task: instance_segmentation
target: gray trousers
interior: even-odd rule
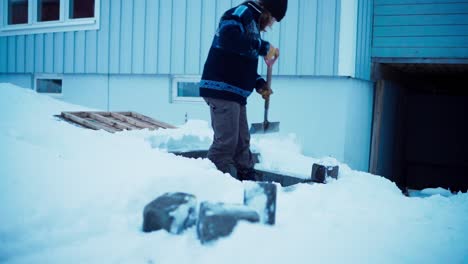
[[[204,98],[210,108],[211,122],[214,133],[213,142],[208,152],[208,157],[216,166],[222,172],[231,174],[234,178],[238,178],[238,173],[252,169],[254,164],[250,150],[250,136],[246,113],[246,107],[236,102],[212,98]]]

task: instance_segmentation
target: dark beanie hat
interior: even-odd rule
[[[287,10],[287,0],[262,0],[260,1],[263,5],[265,9],[266,8],[272,15],[276,20],[278,22],[280,22],[285,15]]]

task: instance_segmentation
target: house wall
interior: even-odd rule
[[[11,73],[108,74],[200,74],[220,17],[225,10],[244,1],[242,0],[136,0],[132,1],[120,0],[101,0],[100,13],[100,29],[96,30],[61,32],[0,37],[0,73]],[[283,55],[278,63],[274,73],[282,75],[338,75],[339,35],[341,0],[289,0],[288,15],[270,31],[264,37],[280,48]],[[260,70],[265,71],[263,65]]]
[[[133,0],[101,0],[100,15],[100,29],[96,31],[77,31],[0,37],[0,82],[13,82],[27,88],[33,88],[33,77],[41,74],[56,74],[64,79],[61,100],[94,108],[113,111],[124,110],[136,111],[173,124],[182,124],[186,118],[209,120],[209,111],[204,103],[180,103],[171,101],[171,85],[173,77],[179,75],[200,75],[218,20],[224,11],[243,0]],[[372,113],[373,83],[367,81],[370,62],[370,29],[369,17],[371,0],[289,0],[288,13],[282,22],[273,26],[263,37],[280,47],[281,56],[274,68],[273,87],[275,93],[271,101],[270,120],[281,121],[281,134],[295,133],[306,155],[317,157],[332,156],[356,169],[368,171]],[[249,122],[260,122],[263,118],[263,101],[257,96],[250,96],[248,105]],[[265,68],[261,62],[258,71],[265,73]]]
[[[372,57],[386,58],[468,58],[468,0],[375,0],[374,10],[373,35]]]
[[[298,77],[278,76],[273,78],[272,85],[274,90],[269,111],[269,121],[280,121],[280,135],[295,134],[303,150],[304,154],[318,158],[326,156],[334,157],[355,169],[368,171],[372,117],[373,83],[350,78],[322,77]],[[209,110],[204,102],[180,103],[171,102],[170,76],[128,75],[96,75],[92,74],[72,75],[64,74],[63,79],[63,94],[57,99],[102,110],[115,111],[135,111],[175,125],[184,124],[185,118],[209,120]],[[260,96],[253,94],[248,101],[248,119],[250,123],[263,122],[263,101]],[[10,75],[0,74],[0,82],[12,82],[27,88],[32,88],[32,75]]]
[[[365,80],[370,80],[371,76],[371,43],[373,34],[372,30],[374,7],[374,0],[358,0],[357,13],[356,31],[357,31],[356,37],[355,62],[355,74],[351,75]]]

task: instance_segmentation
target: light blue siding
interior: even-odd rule
[[[84,73],[85,67],[85,53],[86,55],[85,48],[86,48],[85,43],[85,31],[78,31],[76,32],[75,33],[75,45],[74,50],[75,48],[74,57],[75,55],[74,64],[74,73]]]
[[[207,7],[215,6],[215,0],[202,0],[201,22],[201,28],[203,29],[200,33],[201,37],[200,42],[201,47],[200,48],[201,51],[199,56],[200,74],[204,66],[204,62],[207,57],[209,49],[211,45],[212,40],[213,36],[213,32],[215,32],[215,28],[217,24],[214,18],[215,16],[215,9]]]
[[[186,0],[172,0],[172,6],[171,39],[171,65],[170,72],[174,74],[184,74],[185,56],[185,47],[191,44],[186,42],[185,38],[187,30],[193,30],[194,28],[186,29],[186,18],[187,14],[186,5]]]
[[[319,1],[317,8],[317,30],[316,34],[319,36],[316,40],[317,42],[315,53],[315,64],[320,66],[316,68],[316,75],[333,75],[335,70],[336,54],[335,32],[338,26],[336,15],[337,1]]]
[[[6,70],[11,73],[12,73],[16,72],[16,38],[14,37],[8,37],[8,41],[7,45],[8,49],[7,62],[8,69]]]
[[[202,1],[195,1],[187,0],[187,10],[190,12],[187,12],[186,26],[186,31],[185,36],[187,45],[185,45],[185,65],[184,72],[188,74],[200,74],[200,64],[201,42],[201,33],[202,29],[201,24],[202,20],[200,15],[202,11]]]
[[[35,43],[34,41],[35,49],[35,66],[34,71],[37,72],[44,72],[44,34],[37,34],[39,35],[35,35]]]
[[[299,1],[291,1],[288,5],[288,16],[283,19],[280,23],[272,26],[281,26],[281,30],[282,34],[279,44],[281,54],[285,54],[285,56],[280,56],[280,57],[276,66],[281,73],[285,75],[294,75],[297,71],[297,59],[298,55],[297,50],[298,28],[297,20],[299,9]]]
[[[373,26],[374,30],[372,54],[373,57],[410,58],[468,58],[468,1],[464,0],[435,0],[431,1],[427,0],[375,0],[375,9]]]
[[[44,72],[47,73],[53,73],[54,71],[54,48],[53,33],[48,33],[44,35]]]
[[[53,65],[54,67],[54,73],[63,73],[64,69],[64,33],[54,33],[54,57],[53,55],[54,61]]]
[[[91,31],[85,31],[85,72],[88,73],[96,73],[97,71],[97,32],[93,30]]]
[[[0,72],[6,72],[7,70],[7,50],[8,52],[7,43],[7,38],[3,37],[4,38],[0,37],[0,58],[3,58],[1,59],[0,60]]]
[[[357,30],[356,57],[355,72],[356,78],[360,78],[366,80],[370,80],[371,64],[371,51],[372,29],[373,7],[373,0],[358,0],[358,7]]]
[[[172,40],[171,42],[172,30],[171,26],[172,22],[172,1],[168,1],[160,0],[159,5],[160,3],[158,16],[159,16],[158,44],[158,73],[162,74],[166,74],[170,73],[171,66]]]
[[[122,0],[121,3],[120,31],[120,49],[119,53],[120,57],[119,73],[128,74],[132,73],[132,52],[133,48],[132,46],[133,42],[132,37],[133,39],[133,5],[134,1]]]
[[[121,4],[121,0],[112,0],[114,1],[109,1],[110,5],[110,21],[109,26],[110,24],[109,41],[109,73],[119,73],[120,65],[120,32]]]
[[[35,39],[35,35],[27,35],[26,38],[26,42],[25,55],[26,59],[25,64],[25,70],[27,73],[31,73],[34,72],[35,64]]]
[[[132,59],[132,73],[139,74],[144,73],[144,69],[145,63],[144,59],[145,45],[146,41],[145,40],[146,36],[145,34],[146,30],[145,26],[146,26],[145,20],[146,10],[145,11],[146,0],[134,0],[133,17],[133,23],[132,50],[133,54]]]
[[[109,42],[110,34],[110,28],[109,23],[111,18],[110,13],[110,1],[101,1],[100,16],[100,29],[97,34],[97,73],[109,73],[109,54],[110,46]]]
[[[144,72],[150,74],[156,74],[158,67],[158,43],[159,21],[159,0],[155,0],[153,1],[145,1],[146,5],[145,10],[145,39],[144,62]]]
[[[75,35],[74,32],[66,32],[65,34],[64,47],[64,73],[74,73],[75,47],[74,43],[75,39]],[[41,72],[39,71],[35,70],[37,71],[35,72]]]
[[[0,53],[5,55],[0,68],[0,72],[58,73],[121,74],[201,74],[215,30],[224,11],[244,1],[242,0],[101,0],[99,30],[38,34],[22,36],[0,37]],[[274,70],[275,74],[292,76],[299,75],[327,75],[332,76],[337,74],[339,28],[340,0],[290,0],[287,14],[281,23],[275,24],[269,32],[263,34],[264,38],[281,49],[281,56]],[[259,67],[260,73],[265,73],[265,67],[262,61]]]
[[[24,73],[25,71],[25,36],[19,36],[18,38],[17,36],[16,51],[16,72],[20,73]]]
[[[315,72],[315,63],[310,58],[314,58],[316,47],[316,27],[311,25],[316,25],[317,9],[317,0],[303,0],[299,2],[298,29],[298,36],[302,36],[297,40],[298,46],[297,50],[300,56],[297,56],[297,75],[313,75]]]

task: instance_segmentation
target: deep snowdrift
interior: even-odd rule
[[[344,164],[340,164],[340,178],[323,185],[302,184],[287,188],[278,187],[276,225],[272,227],[245,223],[239,224],[231,236],[208,246],[199,245],[194,228],[178,236],[162,231],[147,234],[141,232],[143,206],[164,192],[181,191],[196,195],[199,202],[203,200],[242,203],[243,187],[241,183],[218,171],[210,161],[201,159],[187,159],[170,154],[166,151],[205,148],[210,144],[212,132],[205,121],[191,121],[175,130],[137,131],[112,134],[79,128],[53,117],[62,111],[89,110],[79,106],[72,105],[8,84],[0,84],[0,262],[17,263],[311,263],[315,262],[324,263],[468,263],[468,194],[451,195],[447,190],[428,190],[413,198],[405,197],[393,183],[381,177],[352,170]],[[286,172],[302,177],[307,176],[315,159],[303,156],[292,135],[282,138],[271,136],[253,139],[252,147],[263,154],[260,168]],[[337,163],[333,158],[322,158],[324,162]]]

